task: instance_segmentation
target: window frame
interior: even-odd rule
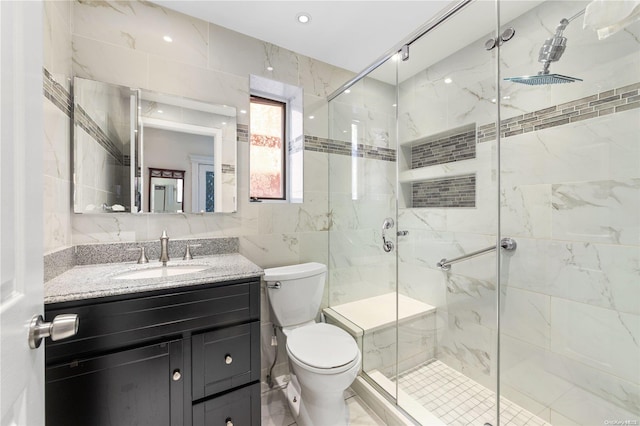
[[[277,106],[281,107],[282,111],[282,121],[281,125],[282,137],[282,152],[281,175],[282,197],[254,197],[251,193],[251,173],[252,169],[251,164],[251,135],[252,131],[251,126],[251,117],[249,117],[249,199],[253,202],[260,202],[264,201],[271,202],[285,202],[289,200],[288,193],[287,171],[288,169],[288,151],[289,147],[288,136],[288,120],[289,106],[287,101],[282,100],[259,95],[250,94],[250,105],[249,112],[251,112],[251,105],[255,103],[259,104]]]

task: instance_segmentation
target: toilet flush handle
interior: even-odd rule
[[[281,287],[281,282],[277,281],[274,283],[267,283],[267,288],[272,289],[280,289]]]

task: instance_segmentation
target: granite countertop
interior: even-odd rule
[[[172,260],[168,261],[168,267],[203,266],[203,270],[184,274],[157,278],[119,279],[115,277],[123,273],[162,267],[161,263],[157,261],[151,261],[146,264],[138,264],[134,262],[101,264],[93,265],[77,266],[52,279],[45,284],[45,304],[82,300],[164,289],[227,281],[259,276],[263,275],[263,270],[238,253],[197,257],[192,260]]]

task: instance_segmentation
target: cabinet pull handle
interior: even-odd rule
[[[179,381],[181,378],[181,373],[179,369],[178,369],[174,371],[172,377],[173,381]]]
[[[233,360],[230,354],[227,354],[225,357],[225,364],[230,365],[233,361]]]
[[[228,418],[224,421],[226,421],[225,425],[228,426],[233,426],[233,423],[231,418]]]

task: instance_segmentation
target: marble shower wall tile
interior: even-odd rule
[[[640,209],[640,177],[630,179],[554,184],[552,188],[552,216],[553,238],[561,240],[586,241],[617,244],[640,245],[640,217],[638,213]]]
[[[637,362],[637,358],[631,355],[637,352],[640,339],[640,316],[591,306],[562,299],[554,298],[551,303],[551,313],[553,320],[551,331],[551,348],[554,352],[617,376],[631,379],[640,377],[640,366]],[[615,347],[615,351],[610,350]]]
[[[637,298],[637,272],[640,266],[637,247],[581,242],[569,242],[546,240],[537,240],[518,238],[518,248],[511,258],[504,265],[502,281],[503,286],[515,287],[543,294],[627,313],[640,315],[640,303]]]

